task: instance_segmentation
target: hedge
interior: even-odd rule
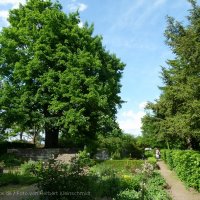
[[[7,152],[7,149],[20,148],[34,148],[35,146],[35,144],[32,144],[27,142],[15,141],[11,142],[5,141],[1,141],[0,144],[0,154],[3,154]]]
[[[169,166],[173,171],[175,171],[179,178],[189,187],[195,188],[196,190],[200,191],[200,153],[196,151],[188,150],[161,150],[161,154],[163,159]]]

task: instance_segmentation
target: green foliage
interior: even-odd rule
[[[162,177],[158,174],[154,174],[153,177],[151,177],[147,183],[147,188],[145,192],[146,199],[153,200],[167,200],[171,199],[171,198],[167,192],[165,190],[166,186],[167,187],[166,183]]]
[[[39,180],[36,177],[28,175],[22,175],[15,173],[3,173],[5,174],[0,174],[0,186],[5,186],[10,184],[14,184],[15,186],[15,184],[26,185],[30,185],[35,183]]]
[[[77,162],[78,162],[80,166],[85,167],[85,166],[90,167],[94,165],[95,163],[95,161],[94,160],[90,158],[90,153],[89,153],[84,149],[83,151],[79,151],[79,152],[77,156]]]
[[[147,150],[149,151],[145,151],[144,154],[145,158],[154,157],[154,153],[153,150]]]
[[[90,169],[90,174],[97,176],[96,181],[97,179],[97,181],[93,183],[94,189],[98,194],[97,196],[102,197],[110,197],[114,198],[121,192],[128,189],[132,190],[139,191],[140,189],[141,176],[135,174],[135,171],[138,167],[141,168],[141,164],[142,162],[139,163],[138,161],[133,162],[133,160],[109,160],[111,161],[106,161],[102,162],[95,166]],[[127,162],[129,162],[129,165],[127,165]]]
[[[18,148],[34,148],[35,146],[36,145],[27,142],[21,141],[15,141],[11,142],[5,141],[0,141],[0,155],[3,154],[7,153],[7,149]]]
[[[156,197],[163,197],[164,200],[168,200],[167,196],[163,190],[166,185],[163,179],[160,178],[158,174],[149,173],[150,166],[151,165],[147,164],[141,168],[141,162],[139,166],[137,161],[133,162],[133,160],[121,160],[121,164],[118,159],[117,161],[109,161],[102,162],[96,166],[93,166],[88,172],[88,168],[83,168],[83,166],[79,165],[78,157],[69,165],[65,165],[51,161],[51,162],[43,164],[43,167],[35,171],[36,174],[39,179],[38,188],[44,192],[54,192],[56,195],[48,196],[48,199],[92,199],[104,198],[123,199],[142,199],[142,194],[141,187],[144,180],[144,176],[148,176],[148,182],[147,186],[144,191],[144,195],[145,199],[155,199],[162,200]],[[140,172],[136,172],[136,171],[127,173],[121,169],[126,167],[127,161],[129,161],[132,168],[140,167]],[[67,194],[68,193],[73,193],[82,192],[90,195],[70,195],[60,195],[60,192]],[[47,198],[45,195],[40,198],[43,199]],[[110,163],[114,163],[115,169]]]
[[[137,192],[132,189],[133,190],[125,190],[119,193],[115,199],[118,200],[141,200],[141,193],[139,192]]]
[[[100,172],[105,169],[110,169],[127,174],[134,173],[136,169],[141,168],[141,167],[144,162],[145,161],[139,160],[108,160],[104,161],[94,166],[92,169],[95,169],[96,171],[100,171]]]
[[[0,161],[4,161],[6,167],[10,167],[19,166],[23,163],[24,163],[25,160],[24,159],[20,157],[15,155],[16,154],[10,154],[6,153],[8,154],[4,154],[0,156]]]
[[[0,161],[0,169],[2,169],[6,166],[5,165],[4,161]]]
[[[34,171],[36,175],[39,179],[38,186],[39,189],[43,190],[44,194],[44,195],[41,196],[41,199],[46,199],[48,196],[48,199],[73,199],[93,199],[92,196],[92,191],[90,185],[92,181],[90,177],[85,175],[85,169],[81,166],[79,164],[78,160],[74,158],[71,165],[66,165],[53,161],[53,160],[47,163],[43,164],[43,166]],[[55,195],[49,196],[50,195],[45,195],[45,193],[51,192],[55,192]],[[88,195],[82,195],[79,193],[83,193]]]
[[[134,174],[129,175],[123,174],[125,175],[121,175],[121,190],[134,190],[138,192],[141,190],[142,175],[134,173]]]
[[[20,170],[21,174],[24,175],[34,175],[35,171],[37,171],[41,169],[43,164],[41,161],[35,161],[29,160],[29,161],[22,164],[21,163]]]
[[[98,187],[101,188],[99,195],[101,197],[111,197],[111,198],[115,197],[117,193],[121,190],[120,178],[114,174],[110,175],[104,176],[101,177],[99,182]]]
[[[7,128],[19,127],[20,131],[31,130],[35,127],[39,130],[45,131],[45,143],[46,147],[56,147],[58,144],[58,134],[68,137],[72,137],[77,144],[87,144],[88,140],[95,140],[98,133],[112,133],[119,129],[116,119],[117,107],[121,105],[122,101],[119,95],[121,87],[120,82],[123,70],[125,65],[114,55],[109,53],[104,47],[102,43],[102,37],[93,35],[93,25],[89,26],[86,22],[83,27],[79,27],[80,19],[78,12],[66,15],[62,10],[62,6],[58,2],[54,3],[50,0],[46,1],[40,0],[27,0],[26,4],[20,6],[19,9],[14,9],[10,11],[8,19],[10,25],[2,29],[0,36],[0,74],[2,86],[0,93],[1,98],[0,103],[3,112],[1,112],[2,132]]]
[[[200,150],[200,87],[199,74],[200,70],[199,65],[199,42],[200,34],[199,36],[200,18],[200,8],[195,1],[190,1],[192,5],[192,8],[189,13],[187,26],[185,26],[171,17],[168,17],[168,25],[165,34],[167,43],[175,55],[175,59],[167,61],[168,67],[163,67],[161,76],[164,84],[160,87],[161,93],[160,97],[153,103],[149,103],[147,106],[147,114],[143,119],[143,135],[148,143],[152,145],[157,143],[166,148],[187,149],[185,148]]]
[[[192,187],[200,191],[200,156],[199,152],[194,151],[168,150],[162,150],[163,158],[167,163],[170,167],[170,168],[174,170],[181,180],[185,182],[188,185],[186,186]]]
[[[101,149],[107,149],[107,150],[110,155],[112,159],[131,158],[141,158],[142,156],[142,152],[141,150],[136,143],[136,139],[132,136],[127,134],[124,134],[116,136],[110,135],[112,136],[107,136],[99,135],[98,138],[98,148]]]
[[[150,164],[154,166],[155,169],[157,165],[157,161],[155,157],[148,157],[147,160]]]

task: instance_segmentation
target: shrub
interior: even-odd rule
[[[81,151],[80,150],[77,156],[77,160],[79,163],[79,165],[84,166],[93,166],[95,164],[94,159],[93,161],[90,157],[90,153],[89,153],[85,150]]]
[[[153,166],[155,169],[157,165],[157,161],[155,157],[148,157],[147,161],[152,165],[153,165]]]
[[[159,173],[156,173],[154,172],[151,177],[147,180],[146,187],[144,193],[146,199],[151,200],[167,200],[171,199],[171,198],[165,190],[165,189],[167,186],[166,182],[165,181],[161,176]]]
[[[15,173],[4,173],[6,174],[1,174],[0,177],[0,186],[5,186],[10,184],[14,184],[17,185],[15,184],[26,185],[30,185],[37,182],[38,181],[37,177],[35,177],[28,175],[22,175]]]
[[[0,161],[4,161],[5,165],[5,167],[9,167],[20,166],[24,161],[25,160],[13,154],[7,154],[9,153],[5,154],[4,154],[0,156]]]
[[[156,195],[164,196],[165,194],[162,190],[159,194],[158,192],[160,189],[163,190],[164,184],[161,180],[157,180],[152,172],[152,165],[148,163],[145,164],[138,174],[132,174],[122,170],[125,164],[135,165],[133,163],[139,163],[140,169],[143,162],[134,162],[132,160],[106,161],[97,165],[92,167],[90,171],[86,171],[82,164],[80,166],[79,156],[73,159],[71,164],[66,165],[53,161],[53,160],[47,163],[42,163],[42,167],[35,170],[35,174],[39,177],[38,188],[43,191],[44,195],[40,198],[49,200],[54,199],[60,200],[61,199],[71,199],[69,200],[78,199],[89,200],[101,198],[113,198],[117,200],[137,199],[141,199],[143,194],[147,200],[148,195],[147,190],[156,200]],[[141,183],[148,180],[153,177],[154,181],[149,182],[147,188],[141,192]],[[78,192],[84,193],[88,195],[61,195],[64,194],[75,194]],[[54,193],[55,195],[48,196],[48,193]],[[158,185],[159,189],[155,190]],[[112,167],[116,165],[116,168]]]
[[[107,168],[105,169],[109,168],[113,169],[117,172],[122,172],[126,174],[135,173],[135,170],[139,168],[141,168],[141,167],[144,162],[143,160],[107,160],[103,162],[96,165],[93,169],[96,169],[96,171],[101,171],[103,167],[104,168]]]
[[[114,174],[114,175],[107,176],[101,177],[100,176],[99,188],[101,188],[101,193],[100,197],[109,197],[113,198],[117,195],[116,194],[120,192],[121,188],[121,183],[120,185],[121,181],[120,178]]]
[[[107,149],[108,152],[112,159],[130,158],[142,158],[142,153],[141,149],[137,146],[135,138],[133,136],[125,134],[123,134],[119,136],[111,136],[111,135],[106,137],[102,135],[99,135],[98,138],[98,148],[103,149]]]
[[[31,175],[29,174],[34,175],[35,173],[35,171],[37,171],[41,169],[43,164],[41,161],[36,161],[28,160],[30,161],[26,162],[20,166],[20,168],[21,174],[26,175]]]
[[[80,166],[77,158],[76,158],[72,160],[72,164],[68,165],[59,163],[52,160],[47,163],[43,164],[42,167],[35,171],[36,176],[39,178],[38,187],[38,188],[44,192],[44,195],[41,196],[41,199],[47,199],[48,197],[48,200],[55,199],[59,200],[60,199],[71,199],[69,200],[77,199],[81,199],[86,200],[93,199],[92,191],[90,188],[90,182],[93,180],[88,176],[86,175],[84,169]],[[54,195],[48,195],[49,192],[56,194]]]
[[[132,176],[134,175],[131,176],[127,175],[123,175],[121,178],[121,190],[127,190],[125,189],[131,190],[140,191],[141,187],[142,177],[141,175],[136,175]]]
[[[153,150],[148,150],[144,152],[144,154],[145,158],[152,157],[154,157],[154,153]]]
[[[4,161],[0,161],[0,169],[5,167],[5,165]]]
[[[174,170],[181,180],[185,182],[188,187],[192,187],[200,191],[200,153],[196,151],[186,150],[164,150],[163,149],[162,154],[166,155],[164,157],[164,159],[166,162],[170,167],[170,168]]]
[[[125,190],[121,192],[120,192],[115,199],[116,200],[140,200],[141,198],[141,192],[138,192],[134,190]]]
[[[19,141],[15,141],[11,142],[5,141],[0,141],[0,147],[1,145],[0,151],[0,155],[3,154],[7,153],[7,149],[18,148],[35,148],[35,144],[27,143],[29,142]]]
[[[111,153],[111,158],[117,160],[121,158],[121,155],[119,151],[115,151],[114,153]]]

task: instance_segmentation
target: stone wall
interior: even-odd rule
[[[73,154],[77,153],[77,151],[76,149],[58,148],[52,148],[44,149],[46,148],[36,149],[29,148],[27,149],[22,149],[18,148],[16,149],[7,149],[7,153],[12,153],[18,156],[33,160],[46,160],[50,159],[57,158],[58,155],[63,154]]]

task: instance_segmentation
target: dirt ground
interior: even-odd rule
[[[175,173],[171,171],[163,161],[159,161],[158,163],[160,170],[159,170],[161,174],[164,178],[168,184],[169,186],[169,192],[173,200],[200,200],[200,193],[192,189],[186,189],[185,185],[179,180]]]

